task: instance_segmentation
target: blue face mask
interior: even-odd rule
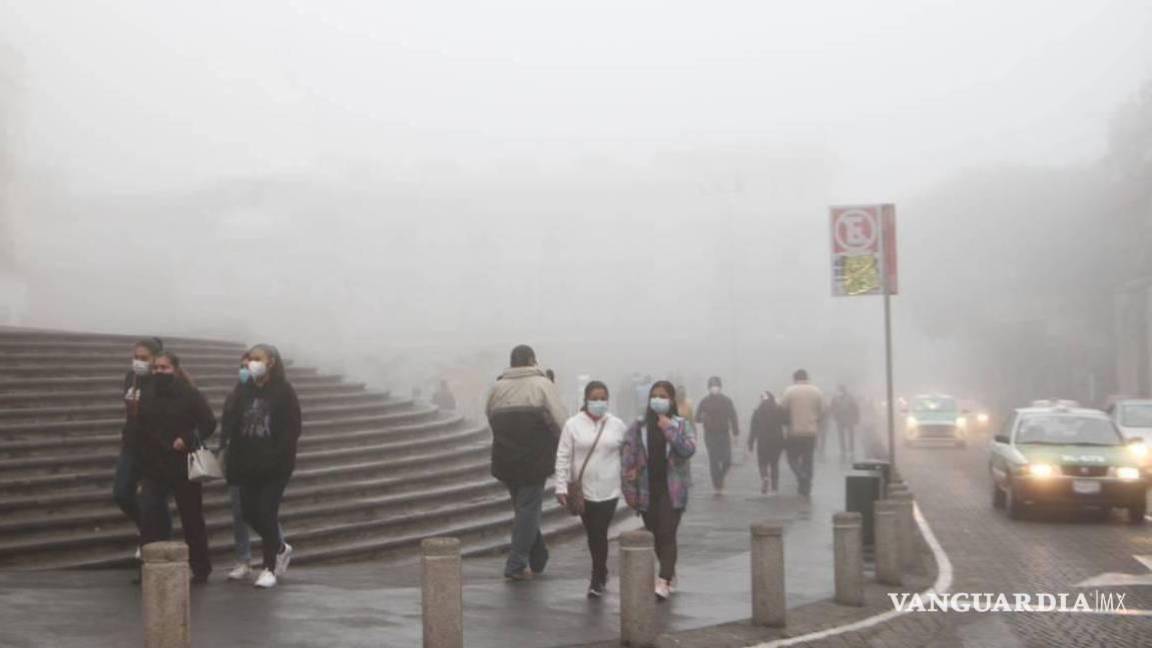
[[[251,373],[247,367],[239,369],[239,381],[241,384],[250,382],[252,377]]]
[[[669,413],[671,406],[670,399],[653,397],[650,400],[649,406],[653,412],[659,415],[665,415]]]
[[[604,400],[602,401],[587,401],[586,406],[587,413],[596,418],[601,418],[609,411],[609,405],[608,401]]]

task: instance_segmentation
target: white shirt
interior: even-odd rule
[[[581,412],[567,420],[562,430],[556,457],[555,485],[557,494],[567,494],[568,481],[576,479],[583,464],[591,449],[600,425],[604,426],[600,440],[585,470],[582,483],[585,500],[598,502],[620,497],[621,471],[620,451],[623,444],[627,428],[623,421],[610,413],[595,422],[586,412]]]

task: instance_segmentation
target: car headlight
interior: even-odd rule
[[[1054,466],[1047,464],[1030,464],[1028,467],[1028,474],[1033,477],[1042,478],[1047,478],[1052,476],[1055,472]]]
[[[956,419],[955,423],[956,427],[962,430],[967,428],[967,418],[962,416]]]
[[[917,419],[913,416],[908,416],[906,419],[906,427],[910,429],[916,428],[918,425]]]
[[[1116,470],[1116,476],[1122,480],[1136,480],[1140,479],[1140,472],[1138,468],[1132,467],[1118,467]]]
[[[1133,443],[1128,446],[1129,452],[1131,454],[1135,457],[1142,460],[1146,458],[1149,453],[1148,446],[1143,443]]]
[[[979,413],[977,416],[978,423],[982,425],[987,425],[991,417],[986,413]]]

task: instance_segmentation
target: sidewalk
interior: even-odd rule
[[[680,591],[659,610],[663,632],[692,630],[748,618],[750,614],[749,524],[775,518],[785,521],[788,605],[792,608],[832,596],[831,515],[844,505],[842,472],[834,460],[818,465],[812,501],[798,498],[791,474],[785,469],[781,485],[784,496],[764,497],[759,494],[759,479],[753,459],[733,468],[725,496],[713,497],[703,450],[693,462],[695,486],[680,532]],[[292,570],[280,588],[267,592],[224,581],[221,564],[208,587],[193,589],[193,634],[195,646],[415,646],[420,642],[420,573],[416,560],[400,564],[357,564]],[[551,548],[552,560],[544,577],[528,583],[507,583],[501,578],[503,558],[495,556],[467,559],[464,564],[465,636],[468,647],[542,647],[608,642],[619,637],[616,544],[612,544],[610,594],[603,600],[589,601],[585,596],[590,566],[582,537]],[[0,646],[118,647],[140,645],[140,593],[123,570],[94,572],[0,573]]]

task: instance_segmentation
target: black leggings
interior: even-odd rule
[[[659,564],[659,577],[669,581],[674,579],[678,552],[677,543],[677,532],[684,509],[674,509],[666,487],[664,488],[656,487],[650,494],[649,510],[641,514],[646,528],[654,534],[655,550]]]
[[[580,515],[586,532],[588,545],[592,560],[592,571],[591,578],[592,584],[602,586],[607,582],[608,572],[607,564],[609,547],[608,538],[608,531],[615,514],[618,502],[618,498],[596,502],[585,500],[585,511]]]
[[[778,490],[779,472],[779,459],[784,449],[784,442],[782,440],[765,442],[761,440],[757,448],[757,455],[760,475],[762,479],[770,479],[770,483],[772,490]]]
[[[283,544],[280,534],[280,526],[278,516],[279,508],[287,483],[286,479],[274,481],[246,483],[240,485],[241,503],[245,522],[261,536],[262,545],[263,565],[265,569],[274,570],[276,565],[276,558]]]

